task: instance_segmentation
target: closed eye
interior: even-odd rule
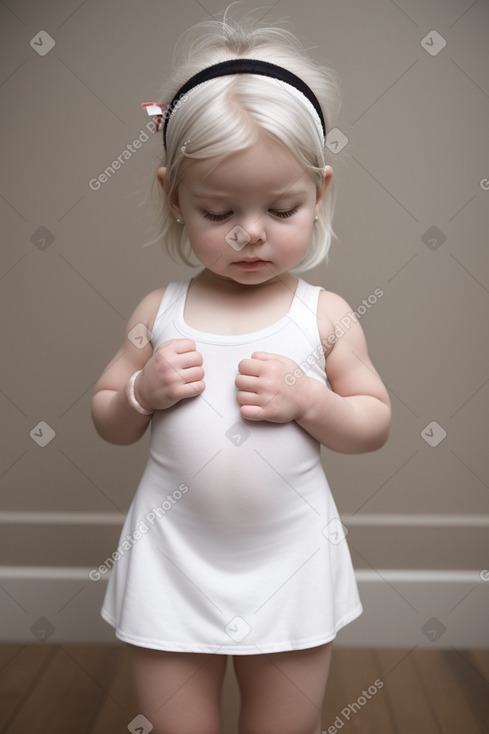
[[[294,209],[279,211],[281,210],[269,210],[273,215],[278,217],[281,218],[287,218],[291,216],[297,212],[297,207],[293,208]]]
[[[207,211],[203,211],[202,214],[204,217],[212,221],[218,222],[223,221],[232,216],[234,212],[230,211],[222,214],[215,214],[211,212]],[[297,212],[298,207],[287,210],[269,210],[271,214],[279,218],[284,219],[290,217]]]
[[[233,212],[232,211],[222,214],[214,214],[208,211],[203,211],[202,213],[204,217],[212,221],[219,222],[219,221],[223,221],[233,214]]]

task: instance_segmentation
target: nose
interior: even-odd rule
[[[246,238],[249,238],[248,245],[256,244],[260,244],[266,240],[266,232],[264,224],[264,216],[257,214],[249,214],[251,215],[241,217],[239,224],[242,227],[246,234]]]

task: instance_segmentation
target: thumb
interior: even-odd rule
[[[265,361],[267,360],[278,359],[279,355],[267,352],[262,351],[259,351],[252,353],[251,358],[254,359]]]

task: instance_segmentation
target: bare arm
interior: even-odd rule
[[[92,404],[92,418],[97,431],[102,438],[114,444],[126,445],[136,442],[145,432],[151,420],[151,415],[141,415],[130,403],[128,397],[128,381],[134,373],[141,370],[134,384],[134,395],[138,403],[146,410],[153,411],[166,409],[182,399],[198,395],[206,388],[203,379],[202,357],[196,350],[195,343],[188,339],[171,339],[162,343],[153,355],[153,342],[142,342],[141,347],[128,337],[136,325],[143,332],[151,333],[158,308],[163,294],[161,289],[149,294],[138,306],[131,317],[127,326],[123,344],[96,384]]]
[[[347,453],[358,453],[378,449],[386,442],[389,431],[391,413],[388,393],[370,359],[364,334],[358,321],[352,321],[349,328],[338,338],[326,358],[327,377],[332,389],[328,389],[316,381],[309,382],[310,394],[306,409],[297,422],[319,442],[338,452]],[[351,310],[346,302],[334,294],[322,292],[318,312],[320,333],[323,343],[327,343],[333,327],[328,324],[338,324]]]
[[[334,344],[326,356],[327,375],[332,390],[314,378],[306,376],[292,360],[281,355],[259,352],[252,354],[250,359],[242,360],[236,382],[241,415],[248,420],[267,420],[273,422],[286,422],[294,420],[321,444],[341,453],[362,453],[380,448],[387,439],[390,422],[390,401],[386,390],[369,357],[365,337],[358,322],[354,322]],[[318,322],[322,344],[331,344],[334,328],[351,310],[344,300],[332,293],[321,292],[318,310]],[[289,379],[291,375],[298,375],[294,380]]]
[[[145,433],[152,416],[144,416],[137,412],[130,404],[127,397],[127,384],[131,376],[137,371],[143,369],[153,354],[153,347],[150,341],[140,348],[127,335],[140,323],[151,333],[154,320],[163,291],[151,292],[137,307],[129,320],[121,347],[102,374],[96,384],[92,401],[92,417],[96,430],[103,439],[112,443],[123,445],[130,444],[138,440]]]

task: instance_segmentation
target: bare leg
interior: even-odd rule
[[[220,734],[220,693],[226,665],[226,655],[166,652],[128,645],[129,659],[138,703],[141,713],[150,721],[154,728],[152,734],[188,734],[193,731],[202,734]]]
[[[240,734],[321,734],[321,712],[329,671],[332,649],[332,642],[324,645],[304,650],[262,655],[234,656],[234,665],[242,696],[242,703],[240,715]]]

